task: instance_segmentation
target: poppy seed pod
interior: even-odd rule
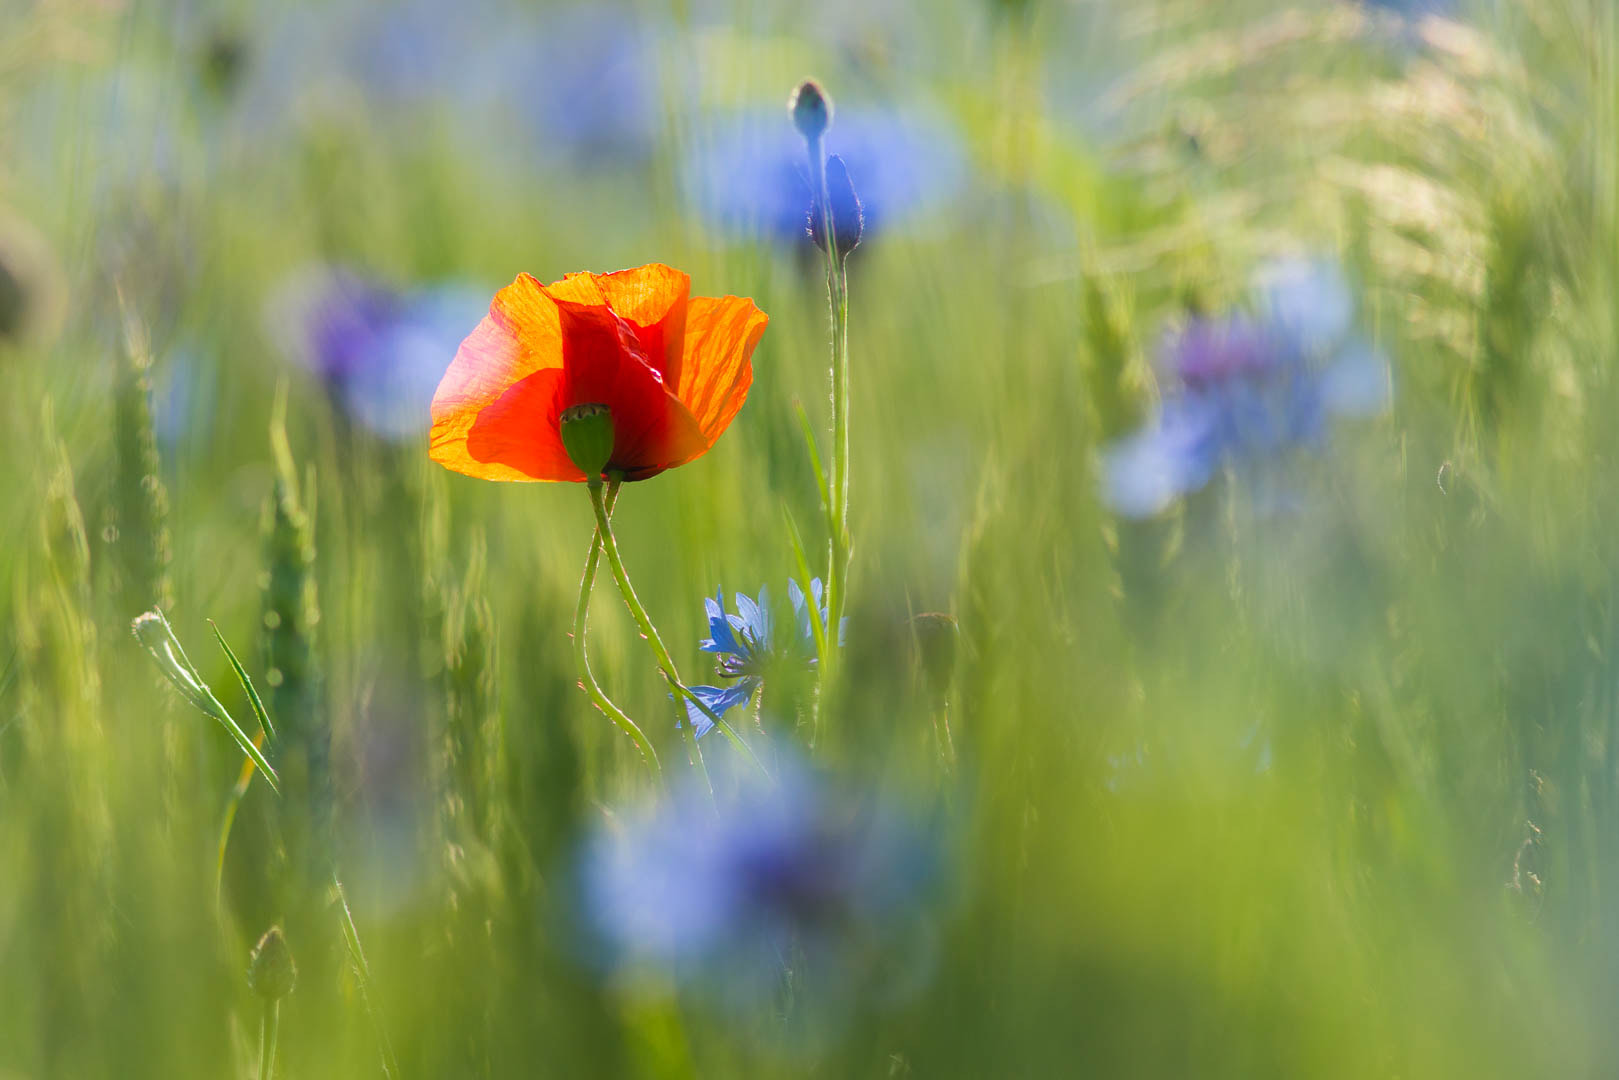
[[[598,482],[612,454],[614,442],[614,430],[610,407],[604,404],[588,403],[567,408],[559,415],[559,430],[562,441],[571,461],[583,472],[589,481]]]
[[[296,966],[280,926],[272,926],[260,939],[252,951],[247,976],[249,987],[258,996],[269,1001],[277,1001],[291,993],[295,986],[297,977]]]
[[[795,88],[788,103],[789,114],[796,129],[808,140],[818,140],[831,125],[833,109],[830,99],[814,79],[806,79]]]
[[[864,210],[855,190],[844,162],[838,155],[832,155],[826,161],[826,186],[832,213],[832,228],[836,254],[841,257],[849,254],[860,242],[864,227]],[[825,252],[826,247],[821,206],[818,197],[809,210],[809,233],[815,245]]]

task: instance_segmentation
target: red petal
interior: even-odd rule
[[[561,447],[554,430],[555,413],[547,424],[545,414],[517,415],[513,410],[516,399],[536,408],[535,382],[514,398],[507,394],[538,373],[562,368],[562,339],[557,308],[533,277],[524,273],[495,295],[489,312],[460,347],[435,393],[432,405],[433,426],[430,438],[430,457],[449,468],[480,478],[499,480],[574,479],[579,471],[566,464],[573,476],[556,475],[555,454]],[[487,420],[481,415],[498,404],[502,406]],[[474,428],[481,434],[472,440]]]
[[[608,466],[624,471],[630,479],[641,479],[699,455],[708,447],[698,424],[682,403],[665,389],[662,377],[641,352],[634,327],[606,307],[558,301],[563,337],[564,377],[560,408],[589,403],[606,404],[612,411],[615,433],[614,450]]]
[[[492,463],[523,473],[523,478],[556,481],[582,481],[587,478],[571,461],[561,441],[557,425],[564,380],[564,372],[556,367],[538,371],[512,385],[498,398],[479,413],[465,440],[466,453],[473,462]]]
[[[589,305],[606,304],[617,314],[632,324],[641,351],[653,368],[659,372],[670,386],[676,385],[679,379],[690,279],[686,273],[656,263],[606,274],[574,273],[545,289],[553,299]]]

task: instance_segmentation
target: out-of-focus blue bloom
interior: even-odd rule
[[[321,269],[307,272],[288,283],[268,306],[270,332],[290,355],[319,377],[348,417],[386,440],[403,441],[423,439],[430,425],[430,404],[439,380],[460,343],[488,311],[487,291],[459,285],[443,285],[412,291],[397,291],[349,271]]]
[[[735,614],[725,612],[723,589],[717,590],[715,598],[704,600],[710,636],[699,643],[700,650],[718,655],[717,674],[722,678],[739,680],[731,686],[693,686],[689,688],[719,716],[735,706],[746,704],[770,670],[783,663],[808,668],[816,666],[817,659],[809,601],[796,581],[789,580],[787,585],[792,615],[791,634],[777,639],[776,619],[767,587],[761,587],[755,599],[740,593],[734,595]],[[699,738],[713,728],[713,721],[688,700],[684,706]],[[829,616],[820,579],[811,579],[812,596],[824,626]],[[840,625],[838,645],[842,644],[844,628]]]
[[[740,1007],[755,1007],[786,979],[836,1008],[843,994],[868,988],[877,972],[892,972],[894,942],[915,941],[921,912],[941,881],[943,860],[936,832],[895,805],[832,783],[789,756],[782,758],[774,783],[749,774],[717,805],[705,786],[688,782],[644,810],[610,821],[586,842],[580,865],[581,904],[608,967],[651,965]]]
[[[1160,512],[1176,498],[1204,487],[1219,469],[1277,455],[1289,449],[1320,446],[1334,416],[1372,416],[1388,404],[1388,363],[1372,346],[1352,335],[1354,302],[1340,267],[1324,261],[1286,260],[1266,265],[1255,278],[1261,315],[1196,319],[1168,340],[1165,350],[1167,375],[1173,383],[1148,425],[1108,447],[1103,458],[1105,500],[1119,513],[1137,518]]]
[[[585,3],[536,9],[517,0],[465,0],[453,5],[424,0],[379,5],[358,0],[341,0],[309,11],[294,7],[265,17],[263,61],[256,65],[242,108],[253,117],[254,130],[323,121],[403,124],[402,134],[418,141],[425,132],[449,136],[461,151],[484,163],[508,160],[530,170],[536,159],[573,165],[642,159],[655,144],[660,117],[656,44],[664,27],[623,2]]]
[[[1447,14],[1455,8],[1454,0],[1360,0],[1365,6],[1386,10],[1410,17]]]
[[[689,198],[708,221],[719,227],[749,236],[760,233],[785,244],[804,242],[812,196],[805,143],[778,110],[737,114],[697,134],[683,166],[683,181]],[[961,191],[967,171],[961,141],[954,129],[940,118],[922,114],[839,106],[825,140],[825,151],[842,157],[864,211],[868,239],[946,205]]]
[[[502,93],[527,119],[543,157],[561,150],[579,162],[603,162],[644,157],[654,147],[661,119],[658,103],[658,66],[651,42],[653,29],[623,3],[590,3],[543,14],[531,37],[511,52],[511,63]]]

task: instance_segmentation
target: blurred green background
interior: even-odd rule
[[[380,1076],[379,1021],[405,1077],[520,1076],[1606,1076],[1619,1068],[1619,613],[1614,289],[1619,248],[1619,18],[1607,0],[1421,3],[1002,0],[405,5],[0,1],[0,440],[0,1078],[255,1076],[259,1010],[243,977],[253,941],[282,921],[303,975],[281,1016],[283,1076]],[[440,372],[492,293],[515,277],[666,262],[691,272],[694,294],[749,294],[770,317],[747,406],[712,453],[624,493],[615,527],[640,593],[687,675],[704,682],[702,598],[794,574],[784,509],[809,530],[818,499],[793,404],[827,424],[826,284],[770,153],[792,135],[782,103],[806,74],[828,86],[872,221],[851,263],[854,561],[845,681],[824,703],[815,763],[945,822],[944,880],[895,933],[925,936],[902,989],[836,986],[839,1020],[804,1028],[814,1001],[741,1016],[655,972],[610,972],[581,953],[573,878],[581,837],[648,793],[634,750],[576,690],[568,630],[592,521],[580,488],[474,482],[429,463],[421,370]],[[1355,289],[1358,329],[1391,359],[1392,408],[1286,460],[1295,508],[1265,512],[1234,470],[1145,521],[1116,517],[1099,496],[1098,455],[1153,411],[1167,328],[1247,303],[1254,268],[1288,255],[1337,259]],[[215,620],[289,731],[330,733],[330,751],[286,764],[287,807],[256,782],[241,803],[216,892],[218,837],[241,752],[164,685],[127,626],[156,604],[238,720],[252,715],[207,627]],[[676,712],[610,585],[591,609],[596,675],[678,767]],[[407,348],[336,350],[320,328],[334,279],[387,309],[474,296],[471,321],[421,317]],[[960,626],[948,706],[957,764],[939,754],[911,616],[948,611]],[[348,964],[308,837],[329,830],[372,973],[368,996]]]

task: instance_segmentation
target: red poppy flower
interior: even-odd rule
[[[496,294],[488,314],[459,348],[433,399],[430,457],[452,470],[489,480],[585,481],[587,476],[571,461],[559,434],[559,414],[579,404],[605,404],[611,409],[615,444],[606,469],[637,481],[693,460],[710,449],[743,404],[752,380],[751,355],[769,320],[747,297],[689,297],[689,275],[658,263],[608,274],[575,273],[544,287],[526,272]]]

